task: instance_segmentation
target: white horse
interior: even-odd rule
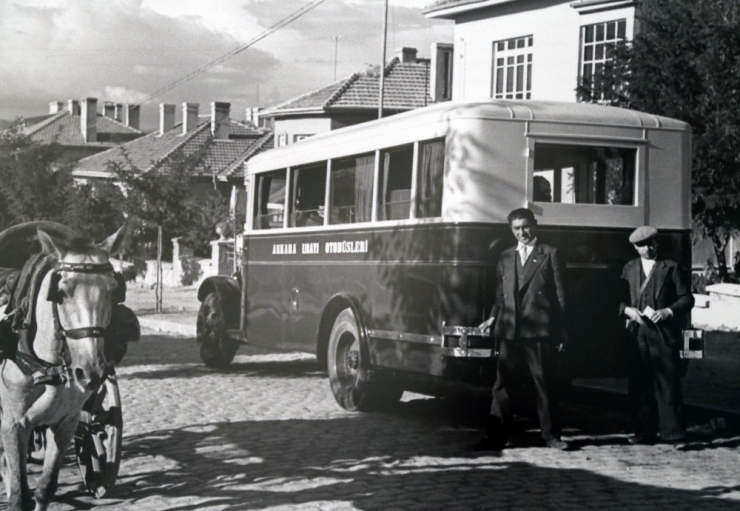
[[[45,252],[56,257],[56,267],[42,279],[35,307],[36,333],[32,345],[35,357],[51,365],[61,368],[60,373],[66,384],[34,384],[33,379],[21,370],[15,360],[4,360],[0,366],[0,432],[4,453],[0,462],[10,511],[30,510],[35,496],[36,511],[46,510],[57,489],[58,474],[65,454],[76,430],[82,407],[89,396],[104,382],[110,366],[104,355],[104,333],[110,321],[113,306],[112,293],[117,284],[108,256],[118,251],[125,236],[125,228],[121,229],[98,245],[80,239],[64,240],[39,229],[38,236]],[[45,456],[42,470],[32,497],[27,480],[27,452],[30,436],[36,426],[47,426]]]

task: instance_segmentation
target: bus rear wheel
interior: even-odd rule
[[[382,408],[398,401],[403,393],[403,388],[389,375],[377,370],[370,369],[369,348],[360,336],[355,316],[350,308],[345,308],[336,318],[330,334],[327,352],[327,366],[332,392],[338,404],[347,411],[367,411]]]
[[[199,348],[200,356],[206,366],[213,368],[225,368],[232,362],[239,345],[238,341],[227,336],[223,308],[218,293],[210,293],[203,301],[199,310],[196,326],[196,338]]]

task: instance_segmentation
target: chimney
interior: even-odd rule
[[[124,117],[123,121],[125,125],[137,130],[139,130],[140,122],[140,105],[125,105],[124,112]]]
[[[453,45],[449,43],[438,43],[436,42],[431,44],[430,94],[434,102],[448,101],[452,99],[452,73],[454,50]]]
[[[113,102],[107,101],[103,103],[103,114],[105,117],[114,118],[115,112],[115,105]]]
[[[79,102],[80,101],[71,99],[66,103],[68,103],[68,107],[67,107],[71,115],[80,115],[80,107]]]
[[[211,132],[214,139],[229,139],[229,127],[230,103],[224,102],[211,102]]]
[[[174,104],[170,104],[160,103],[160,123],[159,134],[160,136],[174,127],[175,117],[175,111],[176,107]]]
[[[81,130],[85,143],[93,143],[97,141],[97,98],[84,98],[81,103]]]
[[[400,62],[405,63],[416,63],[417,49],[409,47],[402,47],[396,49],[394,56],[399,58]]]
[[[114,117],[116,121],[122,122],[123,120],[123,105],[120,103],[116,103],[115,106]]]
[[[263,109],[259,107],[247,107],[245,110],[245,116],[246,122],[251,124],[256,127],[260,127],[260,117],[259,113]]]
[[[199,103],[190,103],[184,102],[182,105],[182,134],[184,135],[197,127],[198,123],[199,107]]]
[[[60,101],[54,101],[49,103],[49,113],[51,114],[55,114],[60,112],[64,110],[64,102]]]

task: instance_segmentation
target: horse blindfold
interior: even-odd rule
[[[65,271],[83,273],[104,273],[110,271],[112,272],[117,284],[112,293],[112,302],[115,304],[123,303],[126,298],[126,282],[124,277],[121,272],[114,271],[110,263],[97,264],[81,263],[60,263],[52,273],[47,300],[51,302],[62,303],[63,298],[63,294],[59,289],[59,284],[62,277],[60,272]]]

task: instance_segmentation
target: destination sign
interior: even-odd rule
[[[303,243],[285,243],[272,245],[272,255],[278,255],[311,254],[321,254],[323,249],[324,254],[366,253],[368,253],[369,240],[357,240],[351,241],[343,240],[341,241],[334,241],[326,242],[322,244],[317,242]]]

